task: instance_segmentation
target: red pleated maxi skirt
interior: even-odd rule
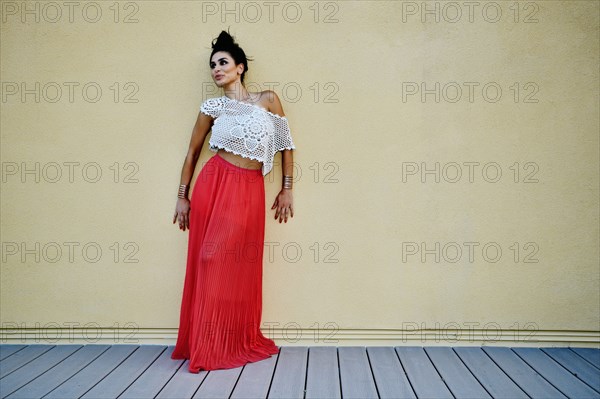
[[[192,193],[189,226],[189,238],[186,273],[184,282],[177,342],[171,357],[175,359],[189,359],[189,371],[196,374],[201,370],[228,369],[267,358],[280,351],[273,340],[264,336],[260,330],[262,311],[262,282],[265,217],[265,203],[264,180],[260,169],[255,170],[240,167],[215,154],[204,166],[198,176]]]

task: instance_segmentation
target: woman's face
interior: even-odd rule
[[[244,67],[242,63],[236,66],[233,59],[228,52],[220,51],[212,55],[210,63],[211,72],[213,79],[218,87],[224,87],[239,80]]]

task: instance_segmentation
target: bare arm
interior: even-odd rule
[[[277,196],[271,209],[275,209],[276,207],[275,219],[279,218],[279,223],[281,223],[282,219],[287,223],[288,215],[288,209],[292,218],[294,214],[293,209],[293,205],[292,188],[283,188],[283,178],[282,181],[282,188],[280,192]],[[282,151],[282,176],[291,176],[293,180],[293,151],[286,149]],[[280,116],[285,116],[281,103],[276,93],[269,90],[268,92],[269,106],[269,111]]]
[[[214,122],[213,118],[201,112],[199,112],[191,137],[188,151],[182,167],[180,183],[189,186],[194,173],[195,167],[205,140],[206,136],[210,130]],[[178,198],[173,223],[178,219],[180,229],[184,231],[189,227],[189,220],[190,202],[186,195],[186,198]]]
[[[189,185],[191,181],[195,168],[198,159],[206,136],[210,130],[214,121],[213,118],[201,112],[199,112],[191,137],[188,151],[182,168],[180,184]]]

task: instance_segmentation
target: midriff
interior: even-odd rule
[[[221,157],[235,165],[240,167],[253,170],[262,169],[262,163],[259,161],[243,157],[239,155],[227,151],[223,149],[218,149],[217,153]]]

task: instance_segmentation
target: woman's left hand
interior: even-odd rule
[[[288,212],[292,218],[294,214],[292,204],[293,204],[292,189],[282,189],[277,196],[271,209],[275,209],[276,207],[275,219],[279,218],[279,224],[283,219],[287,224]]]

